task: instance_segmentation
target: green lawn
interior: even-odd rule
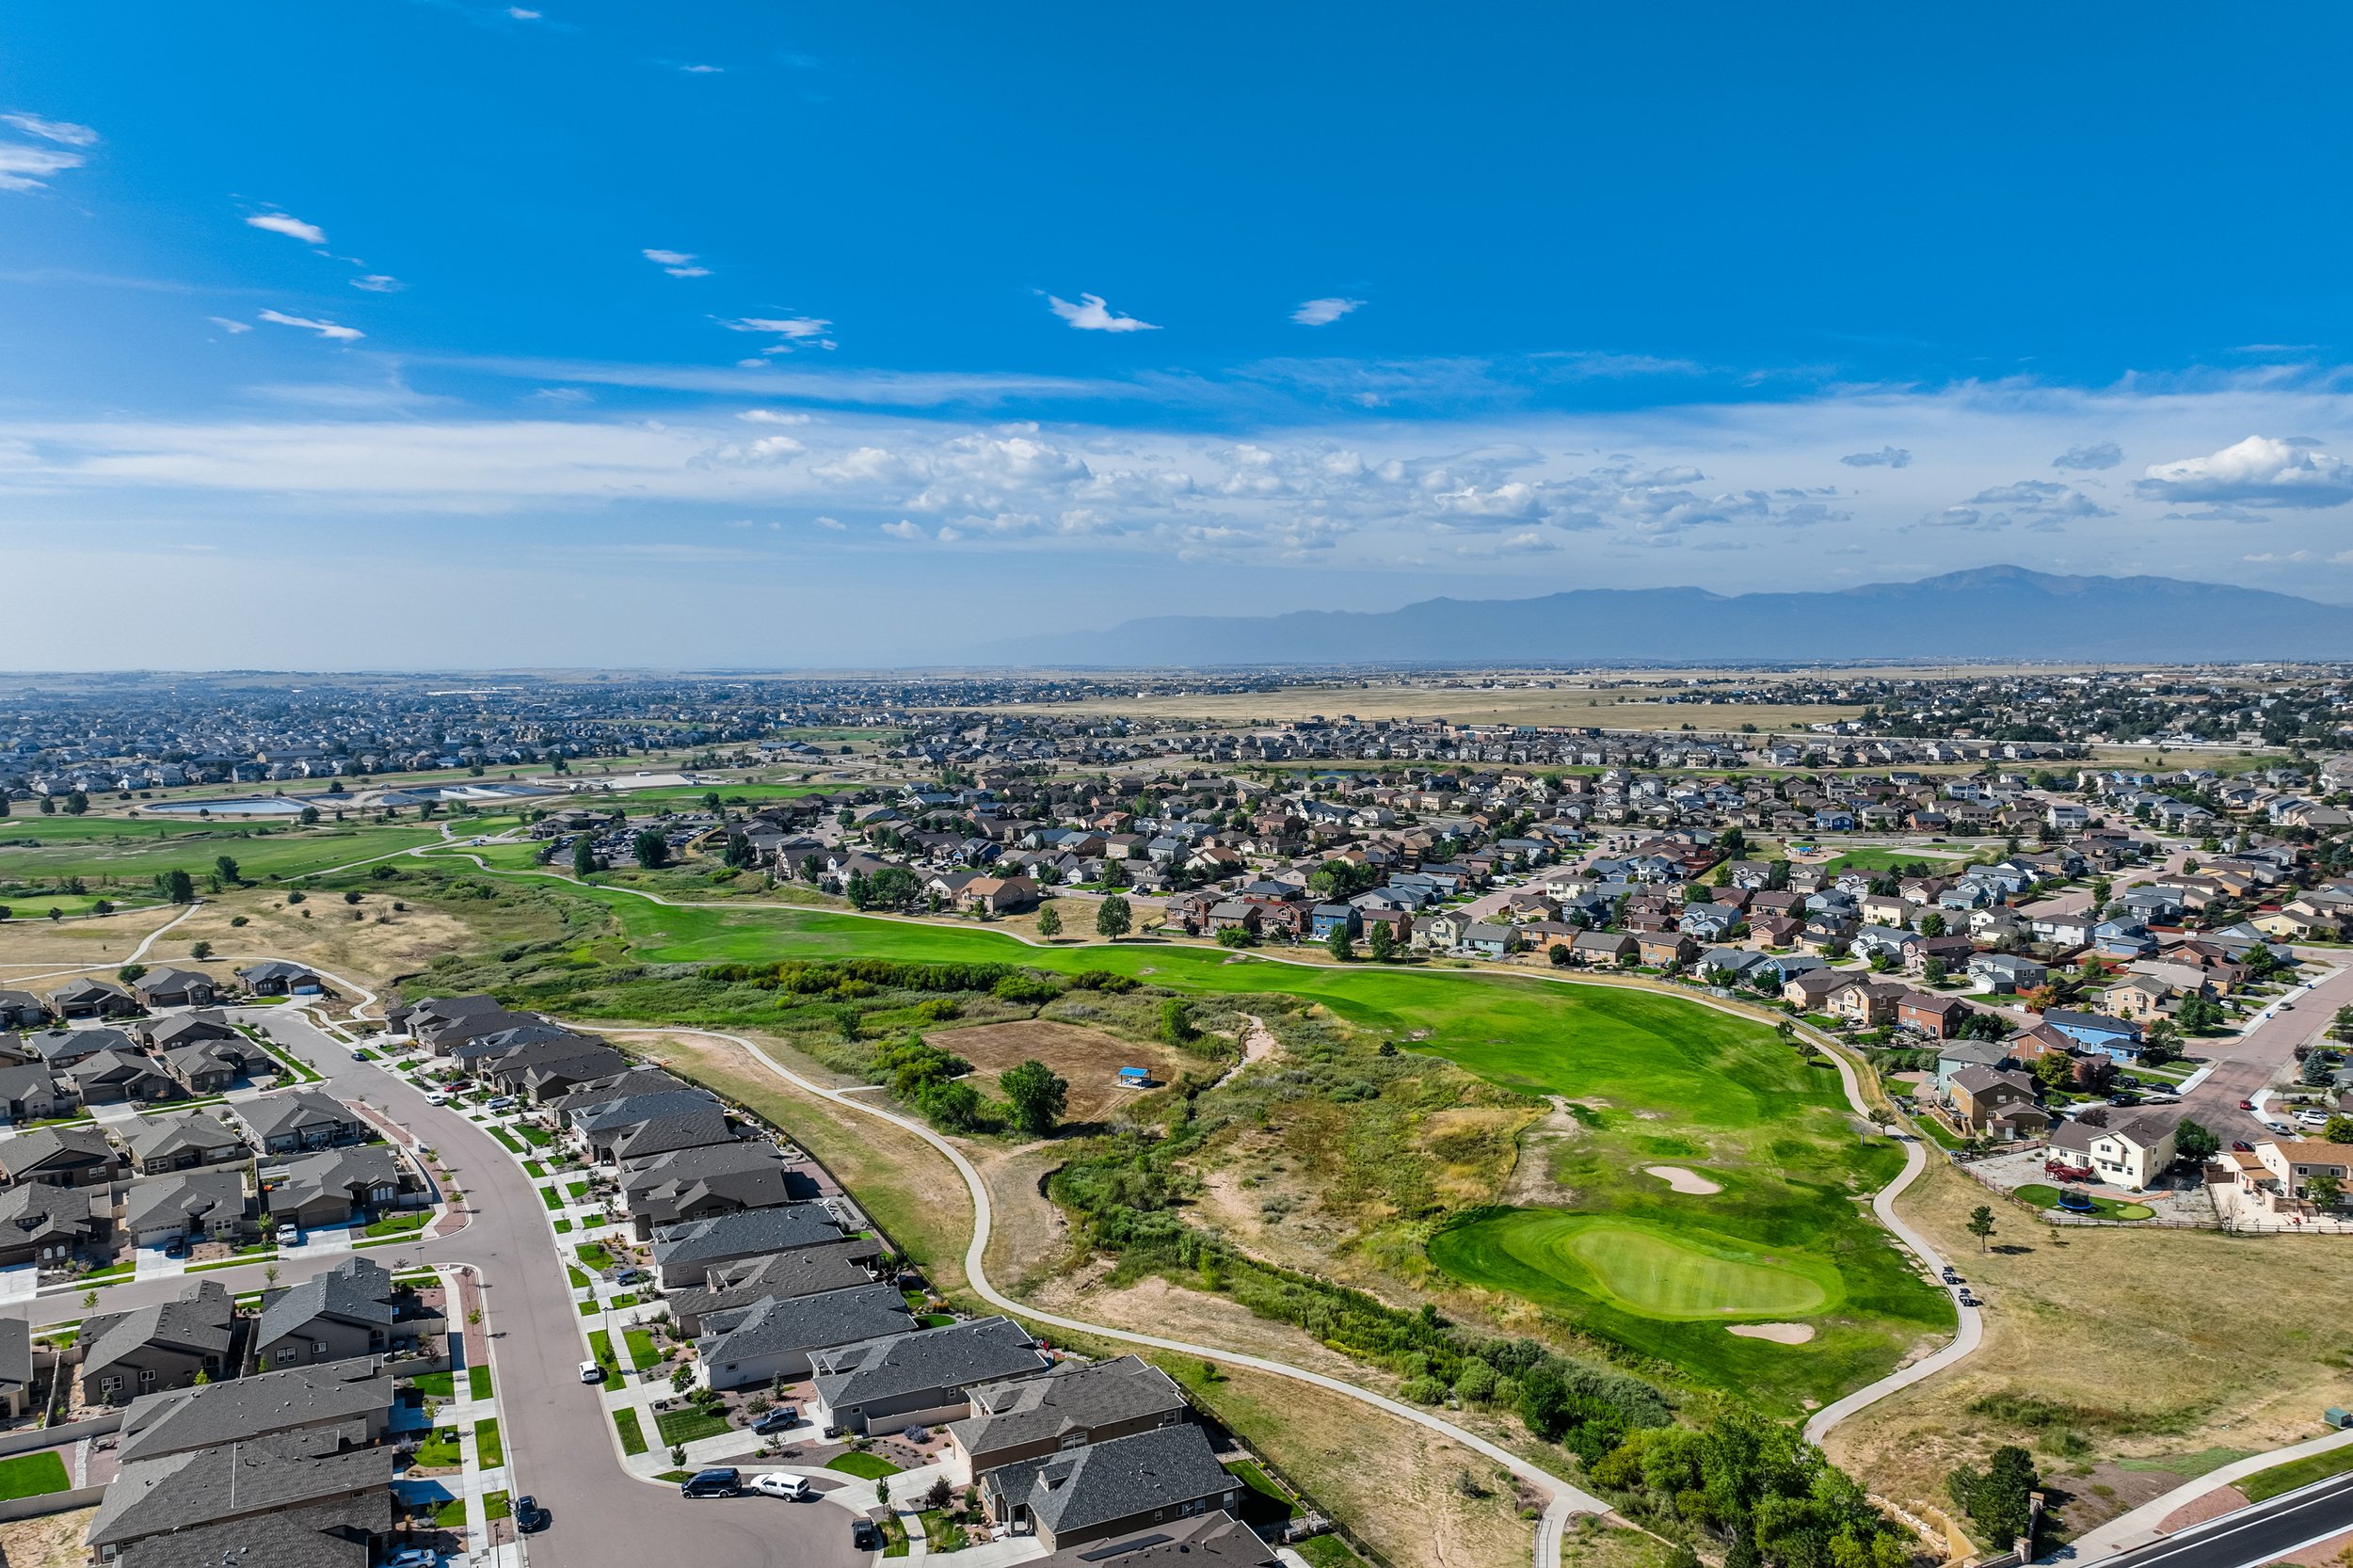
[[[430,1211],[421,1209],[394,1214],[374,1222],[365,1227],[364,1234],[369,1237],[382,1237],[405,1235],[422,1229],[431,1217]]]
[[[586,1199],[591,1190],[590,1182],[584,1181],[567,1183],[565,1189],[568,1199],[573,1202],[577,1202]]]
[[[446,1371],[417,1374],[408,1381],[421,1393],[430,1397],[448,1399],[454,1397],[454,1374]]]
[[[1815,1339],[1799,1347],[1726,1335],[1720,1322],[1634,1310],[1642,1293],[1601,1290],[1589,1266],[1555,1275],[1529,1269],[1525,1283],[1570,1322],[1788,1415],[1886,1373],[1918,1336],[1952,1329],[1953,1304],[1914,1274],[1856,1201],[1901,1169],[1901,1147],[1882,1138],[1857,1143],[1836,1073],[1826,1061],[1810,1064],[1762,1024],[1662,993],[1464,970],[1404,970],[1241,960],[1224,951],[1147,941],[1035,949],[984,928],[877,920],[845,913],[769,906],[679,907],[653,904],[608,888],[578,891],[609,906],[627,937],[632,963],[758,962],[831,956],[1010,963],[1068,972],[1096,968],[1142,977],[1180,991],[1289,993],[1410,1048],[1442,1055],[1500,1085],[1532,1095],[1560,1095],[1583,1107],[1584,1135],[1558,1147],[1554,1176],[1577,1192],[1579,1212],[1628,1222],[1619,1236],[1691,1234],[1692,1252],[1712,1256],[1721,1241],[1759,1248],[1751,1280],[1813,1280]],[[1724,1191],[1705,1196],[1676,1193],[1642,1169],[1649,1163],[1704,1167]],[[1437,1260],[1466,1256],[1459,1242]]]
[[[524,1152],[523,1146],[504,1127],[493,1127],[488,1129],[493,1137],[503,1145],[511,1152],[519,1154]]]
[[[325,824],[312,828],[231,825],[221,822],[83,819],[80,837],[28,832],[36,824],[12,817],[0,822],[0,840],[43,837],[40,848],[0,848],[0,882],[115,878],[135,894],[159,872],[183,869],[200,879],[214,872],[216,857],[225,855],[237,861],[239,872],[248,883],[299,877],[440,840],[438,828],[399,824]]]
[[[2123,1220],[2144,1220],[2153,1217],[2154,1210],[2144,1205],[2092,1195],[2093,1211],[2104,1217]],[[2038,1208],[2057,1208],[2061,1191],[2056,1186],[2037,1183],[2025,1185],[2015,1190],[2014,1194],[2021,1201]]]
[[[1362,1560],[1338,1536],[1327,1533],[1310,1537],[1295,1544],[1294,1549],[1313,1568],[1359,1568]]]
[[[662,1358],[650,1330],[629,1328],[623,1331],[624,1342],[629,1353],[632,1369],[642,1371],[658,1364]]]
[[[875,1480],[899,1473],[900,1467],[872,1453],[852,1451],[840,1454],[828,1462],[825,1467],[866,1480]]]
[[[485,1519],[489,1523],[508,1518],[511,1513],[511,1497],[507,1491],[503,1490],[484,1495]]]
[[[610,1369],[616,1366],[610,1333],[602,1329],[590,1331],[589,1337],[593,1356],[599,1364]]]
[[[433,1515],[436,1526],[445,1528],[463,1528],[467,1522],[465,1503],[463,1497],[453,1497],[438,1505]]]
[[[453,1427],[434,1430],[418,1447],[416,1452],[416,1464],[428,1467],[456,1467],[461,1464],[462,1456],[458,1430]]]
[[[71,1480],[62,1456],[53,1449],[19,1455],[0,1462],[0,1500],[11,1500],[70,1490]]]
[[[1827,1313],[1843,1300],[1843,1284],[1833,1263],[1682,1224],[1530,1208],[1492,1210],[1442,1231],[1431,1243],[1432,1259],[1455,1277],[1576,1310],[1585,1296],[1598,1297],[1621,1312],[1652,1319],[1720,1321],[1794,1319]]]
[[[637,1412],[633,1410],[621,1410],[614,1413],[613,1419],[625,1454],[635,1455],[648,1451],[648,1442],[643,1434]]]
[[[576,1255],[583,1265],[593,1271],[601,1272],[613,1267],[613,1259],[608,1250],[600,1242],[591,1240],[580,1243],[576,1249]]]
[[[474,1429],[478,1463],[482,1468],[495,1468],[504,1465],[504,1450],[497,1418],[489,1418],[476,1422]]]
[[[537,1190],[545,1207],[552,1211],[565,1207],[562,1195],[552,1188],[541,1188]]]
[[[553,1142],[553,1135],[542,1128],[530,1124],[520,1124],[515,1129],[525,1142],[534,1147],[546,1147]]]
[[[567,1272],[568,1281],[574,1289],[589,1288],[591,1282],[589,1276],[576,1266],[567,1265]]]
[[[680,1446],[701,1438],[721,1434],[730,1430],[725,1416],[709,1414],[691,1405],[657,1414],[657,1428],[662,1442],[666,1446]]]
[[[2353,1470],[2353,1443],[2261,1471],[2236,1481],[2236,1488],[2251,1502],[2259,1503],[2313,1482]]]
[[[1246,1459],[1229,1462],[1224,1466],[1268,1504],[1279,1517],[1296,1517],[1303,1512],[1299,1505],[1269,1478],[1258,1464]]]
[[[469,1390],[471,1399],[477,1400],[488,1400],[493,1397],[492,1374],[488,1367],[477,1366],[468,1368]]]

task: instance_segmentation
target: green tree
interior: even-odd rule
[[[2305,1184],[2305,1194],[2312,1202],[2324,1210],[2336,1208],[2343,1196],[2343,1188],[2339,1178],[2331,1175],[2322,1174],[2308,1177]]]
[[[1198,1032],[1192,1020],[1191,1004],[1183,998],[1172,996],[1164,999],[1160,1003],[1159,1032],[1160,1039],[1171,1045],[1181,1046],[1189,1044],[1197,1037]]]
[[[1335,961],[1346,963],[1353,958],[1353,944],[1345,923],[1335,922],[1327,936],[1325,947]]]
[[[2323,1137],[2329,1142],[2339,1144],[2353,1144],[2353,1115],[2336,1113],[2329,1116],[2323,1131]]]
[[[641,870],[658,870],[666,865],[669,859],[669,847],[665,837],[660,830],[649,827],[636,833],[632,841],[632,856]]]
[[[1397,947],[1394,926],[1388,920],[1379,920],[1370,924],[1368,935],[1368,943],[1371,958],[1378,963],[1388,963],[1394,959]]]
[[[119,981],[125,985],[132,984],[148,972],[148,967],[142,963],[132,962],[120,966],[117,972]]]
[[[205,940],[200,940],[192,944],[190,953],[192,959],[201,962],[211,957],[213,951],[212,944]]]
[[[194,902],[195,893],[193,879],[187,872],[175,869],[157,873],[155,879],[156,890],[170,903],[185,904]]]
[[[1932,938],[1945,935],[1947,930],[1947,920],[1942,912],[1931,910],[1923,915],[1917,924],[1922,936]]]
[[[1940,985],[1946,978],[1947,971],[1945,963],[1942,958],[1930,957],[1924,960],[1922,973],[1923,982],[1929,986]]]
[[[88,807],[88,795],[83,791],[77,789],[69,792],[64,804],[64,809],[67,814],[76,816],[85,814]]]
[[[1996,1226],[1993,1211],[1988,1206],[1980,1205],[1973,1209],[1965,1227],[1969,1233],[1978,1240],[1982,1252],[1990,1236],[1995,1234]]]
[[[1096,919],[1096,930],[1098,935],[1114,941],[1128,933],[1131,929],[1132,914],[1128,901],[1123,896],[1114,894],[1106,897],[1098,903]]]
[[[1063,929],[1062,918],[1054,905],[1050,903],[1042,906],[1037,917],[1037,929],[1039,934],[1049,940],[1059,936]]]
[[[981,1127],[984,1119],[982,1103],[976,1090],[970,1084],[960,1081],[945,1081],[929,1084],[915,1096],[914,1103],[917,1109],[936,1127],[949,1131],[971,1131]]]
[[[1016,1126],[1033,1137],[1050,1136],[1066,1108],[1068,1082],[1042,1062],[1031,1058],[1001,1074],[1000,1084]]]
[[[571,857],[571,867],[574,877],[585,881],[599,869],[592,836],[583,832],[574,840]]]
[[[215,863],[216,872],[223,883],[230,886],[242,886],[244,882],[237,860],[232,856],[224,854],[217,856]]]
[[[320,812],[316,807],[306,805],[300,809],[297,819],[302,825],[312,825],[320,821]]]
[[[2030,1518],[2030,1496],[2041,1485],[2031,1455],[2024,1448],[2006,1446],[1996,1449],[1984,1471],[1963,1465],[1949,1474],[1946,1487],[1954,1501],[1966,1512],[1991,1544],[2006,1547],[2026,1533]]]
[[[2330,1036],[2343,1041],[2353,1041],[2353,1005],[2338,1008],[2329,1031]]]
[[[2194,1119],[2185,1118],[2175,1128],[2175,1150],[2177,1159],[2189,1164],[2203,1164],[2220,1151],[2221,1142],[2217,1134]]]

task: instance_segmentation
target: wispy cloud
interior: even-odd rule
[[[402,291],[408,286],[397,279],[389,275],[379,274],[372,274],[350,280],[351,286],[370,293],[394,293]]]
[[[2121,446],[2112,440],[2100,443],[2072,446],[2052,460],[2051,466],[2057,469],[2080,472],[2101,472],[2119,466],[2123,460]]]
[[[1292,312],[1289,319],[1297,324],[1312,327],[1326,326],[1361,308],[1365,302],[1357,299],[1335,296],[1311,299],[1304,302]]]
[[[698,278],[710,276],[712,270],[699,264],[696,254],[657,248],[647,248],[640,252],[646,259],[661,266],[671,276],[679,278]]]
[[[537,10],[513,6],[506,8],[505,13],[510,19],[518,21],[535,21],[543,19],[543,13]]]
[[[696,74],[712,74],[723,73],[725,68],[703,63],[680,64],[676,69],[684,73]]]
[[[70,121],[56,120],[27,113],[0,114],[0,123],[5,123],[19,131],[55,143],[76,148],[87,148],[96,145],[101,138],[95,129]]]
[[[323,247],[328,242],[324,229],[282,212],[272,211],[248,216],[244,221],[250,227],[290,237],[314,247]]]
[[[827,319],[804,316],[744,318],[726,322],[727,328],[735,331],[769,335],[776,340],[761,351],[769,355],[788,354],[802,346],[812,346],[829,350],[839,345],[828,334],[832,323]]]
[[[1857,468],[1881,467],[1900,469],[1910,466],[1913,459],[1911,451],[1888,445],[1876,452],[1858,453],[1843,456],[1839,460],[1843,465]]]
[[[312,331],[323,338],[338,342],[355,342],[363,338],[364,334],[357,328],[320,319],[301,317],[268,309],[258,312],[258,320]]]
[[[1155,325],[1112,310],[1102,296],[1084,292],[1077,304],[1051,295],[1047,296],[1051,311],[1075,329],[1096,331],[1126,332],[1160,329]]]
[[[252,329],[250,324],[230,318],[215,315],[207,318],[211,323],[232,335],[245,333]]]

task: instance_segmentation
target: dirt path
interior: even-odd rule
[[[1495,1201],[1511,1207],[1568,1207],[1574,1203],[1574,1191],[1555,1180],[1551,1172],[1554,1150],[1580,1135],[1583,1127],[1569,1110],[1566,1096],[1547,1096],[1551,1110],[1521,1134],[1515,1161]]]
[[[1243,1057],[1212,1083],[1211,1088],[1223,1087],[1255,1064],[1270,1057],[1279,1048],[1279,1043],[1261,1018],[1254,1015],[1242,1015],[1245,1024],[1240,1042]]]

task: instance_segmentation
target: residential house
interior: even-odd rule
[[[0,1031],[34,1029],[48,1021],[50,1016],[45,1002],[31,992],[0,988]]]
[[[365,1134],[366,1125],[357,1113],[322,1090],[305,1087],[263,1096],[230,1106],[230,1112],[242,1125],[254,1147],[272,1156],[323,1149],[356,1141]]]
[[[267,1215],[280,1226],[300,1229],[346,1224],[400,1204],[406,1194],[418,1190],[400,1155],[388,1144],[330,1149],[302,1156],[262,1175]]]
[[[56,1020],[128,1016],[139,1011],[139,1005],[127,991],[112,984],[83,976],[67,982],[51,992],[48,998],[48,1010]]]
[[[117,1461],[125,1465],[280,1432],[314,1428],[336,1428],[362,1446],[379,1441],[388,1430],[396,1398],[395,1381],[375,1358],[361,1358],[280,1371],[263,1371],[194,1388],[166,1390],[133,1400],[124,1416],[116,1450]]]
[[[665,1152],[631,1161],[621,1173],[622,1202],[639,1240],[648,1240],[656,1228],[745,1209],[774,1207],[815,1195],[814,1184],[789,1165],[775,1145],[760,1139],[738,1139],[724,1143]]]
[[[875,1280],[881,1245],[868,1237],[853,1239],[710,1266],[704,1286],[673,1292],[664,1300],[681,1335],[700,1336],[704,1315],[755,1305],[765,1300],[783,1300],[847,1288]]]
[[[1577,962],[1590,966],[1612,967],[1639,952],[1639,945],[1634,937],[1625,934],[1586,930],[1577,932],[1567,944],[1572,956]]]
[[[129,1031],[141,1048],[157,1052],[184,1046],[205,1043],[218,1043],[244,1046],[247,1038],[217,1010],[205,1009],[136,1020]]]
[[[444,1320],[424,1311],[413,1290],[396,1285],[390,1271],[367,1257],[353,1256],[296,1285],[265,1293],[252,1336],[252,1367],[265,1372],[375,1355],[418,1341],[424,1334],[440,1331]]]
[[[48,1064],[36,1061],[0,1066],[0,1113],[8,1120],[21,1123],[72,1115],[77,1108],[71,1082],[61,1083]]]
[[[777,1380],[797,1381],[808,1375],[814,1352],[909,1333],[917,1327],[906,1300],[893,1283],[875,1282],[799,1297],[764,1300],[752,1305],[702,1313],[702,1334],[696,1342],[696,1370],[705,1386],[721,1389],[768,1385]]]
[[[246,1163],[252,1158],[252,1151],[236,1130],[210,1112],[189,1111],[178,1114],[137,1117],[123,1132],[130,1169],[138,1176],[154,1176],[201,1167]]]
[[[140,1006],[150,1010],[168,1007],[210,1007],[216,1000],[216,988],[213,978],[203,972],[164,965],[147,970],[131,983],[131,990]]]
[[[1180,1389],[1167,1374],[1132,1354],[1095,1363],[1064,1362],[1042,1376],[986,1385],[970,1390],[971,1416],[949,1425],[950,1455],[945,1465],[953,1480],[968,1484],[979,1474],[1009,1464],[1134,1434],[1192,1419],[1192,1411]]]
[[[2039,988],[2048,981],[2048,968],[2038,960],[2015,954],[1997,952],[1977,952],[1969,957],[1967,968],[1968,975],[2000,995]]]
[[[37,1354],[32,1343],[30,1323],[23,1318],[0,1319],[0,1416],[18,1421],[34,1413],[44,1392],[42,1373],[56,1365],[57,1352],[45,1348]]]
[[[1036,907],[1041,899],[1038,884],[1028,876],[1016,875],[1009,877],[982,876],[967,884],[958,896],[960,909],[990,916],[1000,916],[1020,913]]]
[[[895,1431],[909,1425],[954,1421],[969,1415],[969,1390],[1046,1370],[1051,1363],[1021,1327],[1007,1318],[992,1316],[823,1352],[812,1358],[812,1401],[821,1424],[857,1433]]]
[[[184,1097],[185,1093],[181,1084],[163,1071],[160,1064],[141,1051],[107,1050],[79,1061],[66,1070],[79,1099],[85,1106],[105,1104],[145,1104]]]
[[[2307,1139],[2267,1139],[2255,1144],[2255,1156],[2287,1198],[2308,1202],[2308,1183],[2315,1176],[2329,1176],[2337,1182],[2340,1195],[2353,1195],[2353,1145]]]
[[[0,1190],[0,1265],[14,1266],[29,1263],[60,1268],[94,1243],[111,1235],[112,1201],[106,1189],[25,1184]]]
[[[2050,1126],[2050,1115],[2039,1105],[2039,1090],[2034,1080],[2023,1074],[1973,1065],[1953,1075],[1948,1089],[1958,1121],[1971,1135],[1991,1137],[2003,1141],[2041,1137]]]
[[[1897,983],[1859,979],[1857,983],[1835,991],[1828,999],[1831,1011],[1851,1027],[1872,1028],[1895,1023],[1899,1000],[1913,994],[1909,988]]]
[[[831,1208],[821,1203],[798,1203],[728,1213],[655,1230],[652,1250],[658,1286],[665,1291],[705,1284],[713,1266],[774,1253],[840,1242],[843,1231]]]
[[[102,1185],[113,1180],[122,1167],[120,1158],[104,1131],[92,1126],[42,1127],[0,1141],[0,1181],[13,1187],[30,1183],[62,1187]]]
[[[2146,1023],[2169,1014],[2177,1002],[2178,994],[2175,987],[2166,982],[2142,974],[2137,974],[2101,990],[2102,1012],[2126,1021]]]
[[[2060,1031],[2079,1044],[2105,1053],[2121,1064],[2137,1061],[2142,1050],[2142,1030],[2140,1024],[2101,1014],[2052,1008],[2041,1014],[2041,1021]]]
[[[214,1564],[299,1564],[303,1568],[365,1568],[379,1558],[393,1528],[392,1480],[397,1451],[389,1444],[351,1447],[352,1428],[313,1427],[282,1432],[125,1465],[119,1480],[110,1485],[86,1536],[96,1560],[121,1568],[187,1568]]]
[[[2095,1172],[2097,1180],[2136,1190],[2147,1189],[2174,1162],[2178,1118],[2160,1112],[2137,1115],[2112,1127],[2092,1126],[2075,1118],[2062,1121],[2050,1128],[2049,1144],[2055,1156],[2073,1155]]]
[[[1920,992],[1908,992],[1897,1000],[1896,1020],[1898,1027],[1940,1041],[1953,1037],[1972,1010],[1958,998]]]
[[[139,1395],[191,1385],[200,1373],[212,1382],[229,1376],[235,1313],[231,1292],[217,1280],[189,1280],[174,1299],[120,1313],[101,1313],[83,1320],[78,1336],[84,1353],[78,1371],[84,1401],[90,1405],[121,1404]]]
[[[116,1220],[117,1232],[139,1246],[157,1246],[176,1239],[233,1241],[246,1239],[253,1203],[243,1169],[223,1167],[172,1173],[129,1183],[122,1192]]]
[[[1637,937],[1637,948],[1640,961],[1642,965],[1664,968],[1669,965],[1688,965],[1698,952],[1698,947],[1689,936],[1678,931],[1641,933]]]
[[[1968,1039],[1946,1041],[1938,1050],[1933,1088],[1940,1094],[1949,1094],[1952,1077],[1969,1067],[2003,1068],[2012,1061],[2012,1053],[2007,1043]]]
[[[1242,1481],[1220,1464],[1201,1428],[1184,1422],[1001,1465],[983,1473],[978,1480],[983,1509],[995,1523],[1028,1527],[1048,1550],[1064,1550],[1145,1528],[1241,1507]]]

